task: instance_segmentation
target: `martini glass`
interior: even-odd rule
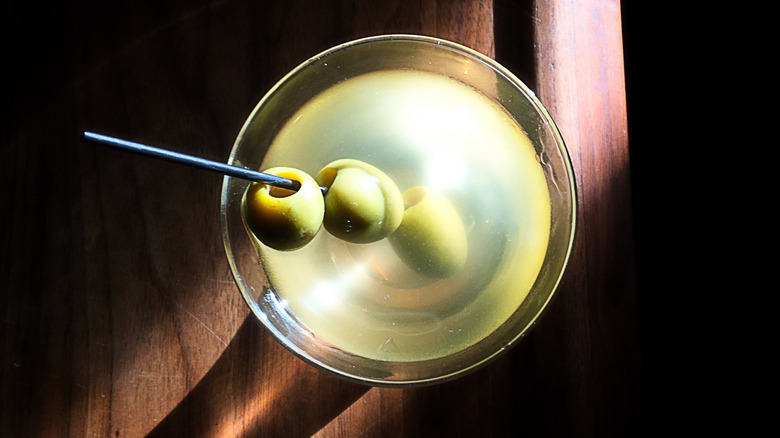
[[[228,165],[260,170],[278,166],[294,167],[313,175],[333,160],[347,158],[363,161],[384,171],[403,191],[419,186],[440,194],[453,208],[467,238],[465,262],[457,272],[444,278],[428,275],[396,251],[386,238],[369,244],[345,242],[322,229],[308,245],[295,251],[278,251],[265,246],[248,230],[240,206],[250,181],[232,176],[224,177],[221,200],[221,226],[227,257],[239,290],[255,317],[289,351],[316,367],[347,379],[374,386],[404,386],[430,384],[452,379],[483,366],[517,343],[532,327],[554,295],[570,257],[575,229],[576,207],[575,182],[568,152],[553,120],[530,89],[494,60],[459,44],[435,38],[411,35],[384,35],[351,41],[316,55],[287,74],[265,95],[249,116],[235,141]],[[442,219],[432,214],[432,223]]]

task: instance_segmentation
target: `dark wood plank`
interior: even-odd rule
[[[539,96],[556,121],[571,153],[577,179],[579,214],[574,256],[558,301],[553,307],[549,330],[540,330],[541,344],[552,348],[542,350],[540,359],[549,365],[540,377],[545,386],[558,392],[550,401],[563,406],[578,406],[580,409],[566,409],[550,426],[555,435],[581,435],[583,430],[594,436],[625,436],[638,432],[641,395],[641,352],[639,348],[639,319],[631,211],[631,186],[619,2],[537,0],[535,5],[537,54],[537,83]]]

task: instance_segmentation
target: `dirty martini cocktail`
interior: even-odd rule
[[[423,37],[378,37],[338,48],[311,60],[287,77],[258,105],[238,139],[231,161],[302,182],[298,193],[226,178],[223,194],[223,224],[229,258],[240,287],[251,308],[282,343],[304,359],[340,375],[377,384],[429,382],[447,378],[485,362],[526,332],[552,294],[568,257],[573,229],[573,184],[565,150],[554,126],[536,106],[537,102],[476,53],[452,44]],[[531,114],[524,122],[516,113],[522,110]]]

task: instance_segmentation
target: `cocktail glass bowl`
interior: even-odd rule
[[[550,203],[549,238],[540,268],[530,289],[517,307],[507,310],[508,317],[483,338],[446,355],[406,360],[390,360],[355,353],[331,344],[298,318],[268,279],[256,242],[251,239],[242,219],[241,206],[242,197],[249,183],[236,178],[225,177],[221,197],[221,220],[223,239],[229,264],[241,294],[255,316],[281,344],[303,360],[321,369],[347,379],[375,386],[401,386],[430,384],[455,378],[476,369],[492,360],[520,340],[535,323],[555,293],[570,257],[575,229],[576,207],[575,181],[568,153],[557,127],[534,93],[510,72],[490,58],[458,44],[436,38],[408,35],[385,35],[356,40],[334,47],[307,60],[284,77],[265,95],[248,118],[236,140],[229,159],[230,164],[261,170],[270,146],[291,117],[314,98],[335,85],[372,72],[391,70],[411,70],[443,75],[467,85],[496,103],[522,126],[535,151],[546,180]],[[479,145],[486,154],[490,154],[490,144]],[[482,177],[473,173],[469,177],[477,181]],[[517,245],[514,241],[508,240],[501,245]],[[300,275],[307,275],[304,266]]]

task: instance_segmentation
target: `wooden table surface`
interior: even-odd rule
[[[620,2],[615,0],[425,0],[308,2],[303,0],[108,2],[88,0],[47,5],[17,2],[4,6],[6,65],[6,106],[15,109],[3,119],[0,154],[2,218],[0,285],[0,437],[279,436],[560,436],[627,437],[648,430],[637,286]],[[353,38],[384,33],[417,33],[457,41],[497,59],[535,90],[558,124],[570,150],[576,174],[580,209],[573,257],[556,298],[530,335],[505,355],[475,373],[449,383],[413,389],[372,388],[341,380],[305,364],[279,345],[250,314],[232,278],[222,246],[218,212],[221,177],[201,171],[80,143],[80,132],[90,130],[225,162],[239,128],[256,103],[283,74],[317,52]]]

